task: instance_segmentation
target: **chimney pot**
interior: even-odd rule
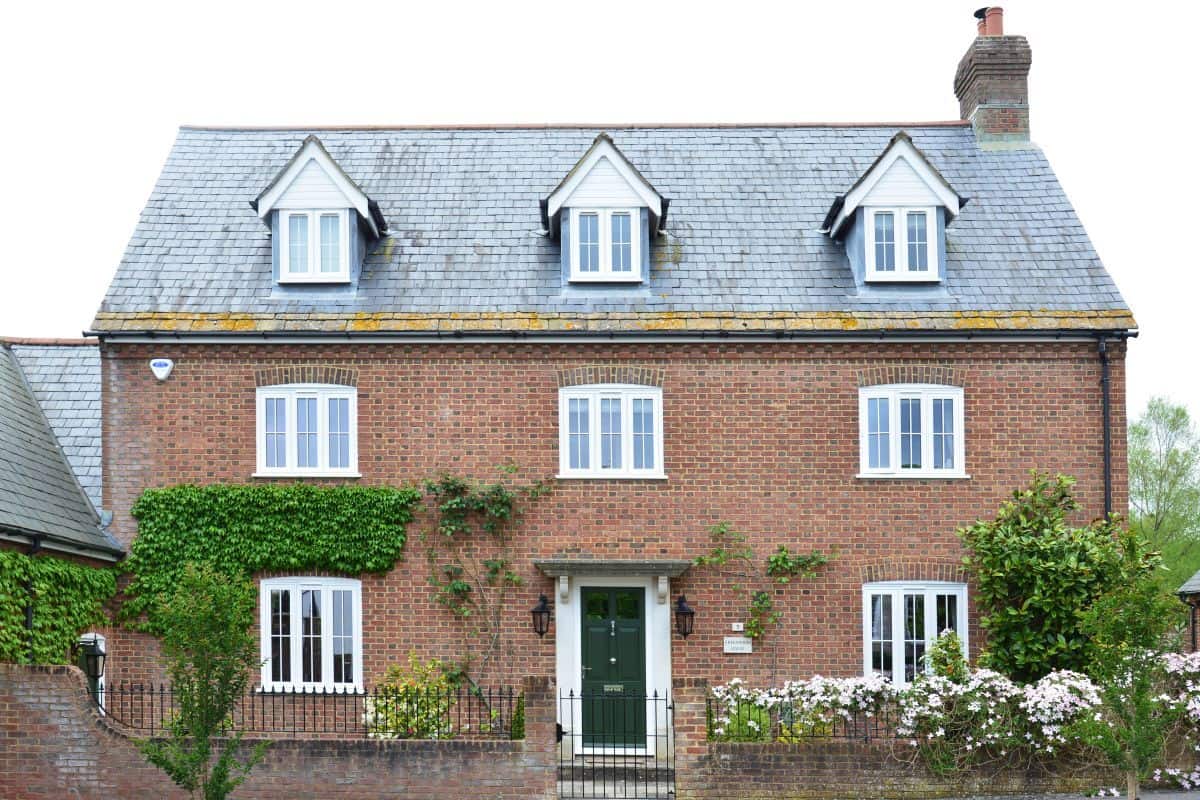
[[[992,36],[1003,36],[1003,7],[987,7],[985,14],[985,35]]]

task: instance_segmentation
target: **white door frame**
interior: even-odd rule
[[[555,591],[556,648],[556,676],[560,695],[572,692],[578,697],[582,688],[581,587],[635,587],[644,589],[646,674],[645,679],[646,694],[651,697],[656,691],[659,698],[668,697],[671,686],[671,604],[663,600],[658,590],[659,580],[654,576],[597,576],[571,575],[565,600],[561,591]],[[640,748],[582,748],[582,735],[568,738],[576,743],[576,756],[587,752],[622,753],[627,751],[633,753],[648,752],[654,741],[665,742],[670,715],[656,712],[647,701],[647,745]],[[582,731],[581,703],[574,703],[573,719],[561,721],[565,729]],[[657,715],[659,731],[651,731],[650,726]],[[563,719],[561,705],[558,718]]]

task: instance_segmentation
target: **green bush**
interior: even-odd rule
[[[1079,508],[1072,494],[1073,480],[1060,474],[1052,481],[1047,474],[1033,472],[1030,488],[1016,491],[992,521],[980,521],[958,532],[970,554],[963,560],[977,581],[977,600],[983,628],[988,632],[988,647],[979,662],[1020,681],[1033,681],[1056,669],[1082,671],[1091,658],[1088,636],[1080,629],[1080,613],[1108,591],[1154,571],[1159,558],[1148,550],[1143,540],[1120,528],[1116,519],[1095,521],[1085,527],[1069,527],[1066,518]]]
[[[963,683],[968,679],[970,672],[961,639],[955,631],[949,629],[940,633],[930,649],[927,656],[930,667],[934,674],[944,677],[956,683]]]
[[[745,701],[739,701],[729,715],[728,721],[712,730],[709,738],[714,741],[729,742],[767,742],[771,740],[771,721],[769,711],[761,706]]]
[[[457,733],[452,723],[451,710],[457,701],[457,685],[447,674],[446,664],[435,658],[423,664],[414,653],[409,653],[407,669],[396,665],[389,667],[382,680],[377,686],[375,696],[368,698],[365,704],[364,721],[369,737],[383,739],[449,739]]]

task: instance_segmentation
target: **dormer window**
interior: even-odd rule
[[[858,285],[896,283],[940,283],[946,278],[946,229],[959,213],[966,202],[904,132],[898,132],[881,154],[846,193],[835,200],[826,215],[822,230],[835,240],[844,244],[848,261]]]
[[[315,136],[309,135],[298,150],[251,205],[273,234],[273,269],[275,280],[280,284],[349,284],[356,280],[366,253],[387,232],[387,225],[378,205],[347,175]]]
[[[641,281],[640,269],[639,236],[635,235],[640,219],[639,209],[571,209],[571,227],[576,233],[571,265],[571,281]]]
[[[616,146],[607,134],[601,133],[554,191],[541,202],[543,224],[548,235],[560,240],[563,283],[606,283],[637,284],[649,280],[649,251],[651,238],[663,230],[669,201],[662,197]]]
[[[894,281],[917,280],[922,281],[935,280],[938,273],[937,248],[930,248],[930,230],[936,230],[936,210],[930,207],[920,208],[866,208],[866,280]]]
[[[282,260],[281,281],[336,282],[349,281],[348,210],[302,211],[284,210],[279,212],[281,216],[279,228],[281,233],[280,251]]]

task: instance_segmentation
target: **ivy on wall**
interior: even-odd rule
[[[422,495],[413,487],[318,486],[265,484],[261,485],[185,485],[145,491],[131,509],[139,530],[122,569],[132,576],[119,618],[133,628],[161,634],[156,614],[161,599],[170,596],[187,562],[204,563],[229,576],[249,576],[259,572],[329,571],[352,575],[387,572],[402,558],[409,525]]]
[[[782,618],[782,612],[776,608],[770,590],[770,584],[788,584],[794,578],[810,578],[837,554],[814,551],[804,554],[792,554],[786,546],[780,544],[774,553],[767,557],[765,570],[768,586],[763,586],[764,581],[758,569],[758,558],[754,550],[748,543],[745,535],[735,530],[726,522],[721,522],[709,528],[714,547],[710,553],[696,557],[692,562],[698,567],[714,567],[728,572],[735,580],[733,591],[748,593],[749,601],[744,627],[747,638],[758,639],[763,637],[769,627],[777,624]]]
[[[31,597],[25,585],[32,580],[32,597],[34,608],[32,638],[32,659],[34,663],[66,663],[70,649],[79,634],[88,628],[105,624],[104,604],[115,594],[115,570],[88,566],[45,555],[33,557],[14,551],[0,551],[0,662],[25,662],[30,656],[30,633],[25,626],[25,608]]]
[[[524,584],[512,565],[511,528],[521,517],[525,508],[549,491],[549,486],[539,481],[527,484],[515,484],[516,465],[501,466],[502,480],[494,483],[476,483],[448,474],[426,482],[425,487],[432,500],[437,522],[435,530],[422,536],[430,569],[429,581],[436,600],[465,624],[467,633],[482,640],[482,651],[473,653],[468,638],[465,653],[457,663],[449,666],[454,677],[474,682],[472,675],[482,679],[501,649],[502,620],[508,591]]]

